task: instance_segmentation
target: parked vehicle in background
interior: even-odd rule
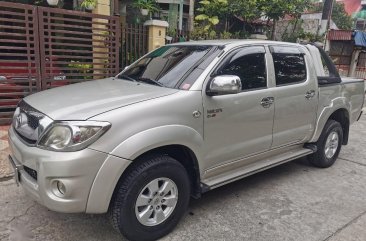
[[[198,198],[204,192],[255,173],[307,155],[313,165],[324,168],[334,164],[343,145],[347,145],[350,125],[360,118],[364,99],[364,81],[355,79],[341,79],[330,59],[323,50],[314,46],[268,41],[225,41],[188,42],[164,46],[144,56],[114,78],[87,82],[44,91],[27,97],[18,105],[9,131],[10,161],[14,167],[16,180],[30,196],[49,209],[61,212],[109,213],[113,226],[130,240],[154,240],[167,234],[174,228],[187,209],[190,197]]]

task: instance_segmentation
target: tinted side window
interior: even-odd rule
[[[249,54],[232,60],[220,70],[218,74],[223,75],[235,75],[241,78],[242,85],[242,90],[246,90],[262,88],[268,87],[267,86],[266,70],[265,57],[264,53],[255,53],[253,54]]]
[[[301,54],[292,54],[276,53],[272,54],[273,58],[275,71],[276,85],[284,85],[293,84],[305,81],[307,76],[304,56]]]

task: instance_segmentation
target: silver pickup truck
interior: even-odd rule
[[[18,104],[9,133],[9,141],[12,154],[8,157],[16,172],[15,178],[27,194],[49,209],[61,212],[109,213],[113,226],[130,240],[154,240],[167,234],[174,228],[187,209],[190,197],[198,198],[204,192],[255,173],[307,155],[311,164],[320,167],[329,167],[336,161],[342,145],[347,145],[350,125],[360,118],[364,100],[364,81],[354,79],[341,79],[330,59],[322,49],[315,46],[265,41],[239,41],[227,40],[180,43],[165,46],[147,54],[113,78],[86,82],[48,90],[27,97]]]

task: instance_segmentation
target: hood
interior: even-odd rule
[[[178,92],[178,90],[140,83],[114,78],[109,78],[100,80],[90,81],[47,90],[29,96],[24,99],[28,104],[55,120],[85,120],[99,114],[118,108],[147,100],[172,94]]]

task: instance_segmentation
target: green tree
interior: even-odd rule
[[[299,18],[304,11],[311,6],[311,0],[270,0],[272,1],[264,0],[258,0],[258,7],[261,11],[265,17],[267,17],[268,21],[272,20],[273,24],[272,33],[272,39],[274,38],[275,26],[277,21],[282,18],[288,15],[292,16],[296,18]]]
[[[228,5],[230,12],[231,10],[230,14],[242,17],[244,20],[249,22],[259,18],[261,15],[261,10],[259,7],[258,0],[229,0]]]
[[[349,16],[345,10],[344,3],[335,1],[333,5],[332,14],[331,18],[339,29],[350,30],[352,29],[353,25],[353,21],[351,16]],[[311,9],[311,10],[315,12],[322,12],[323,4],[314,3]]]
[[[226,0],[203,0],[199,2],[200,6],[197,10],[200,14],[196,15],[195,20],[201,22],[205,31],[213,31],[214,26],[218,24],[220,21],[219,19],[226,15],[229,12],[228,7],[228,1]]]
[[[332,19],[339,29],[350,30],[352,29],[353,25],[352,17],[347,14],[344,7],[344,3],[340,2],[335,2],[333,7],[332,18]]]
[[[263,16],[267,18],[268,22],[273,21],[273,27],[277,21],[286,15],[290,15],[296,18],[300,18],[301,14],[309,7],[311,6],[311,0],[201,0],[199,3],[201,7],[197,8],[198,14],[194,19],[199,22],[201,27],[206,31],[211,32],[215,30],[215,26],[219,24],[221,21],[225,21],[225,31],[230,31],[230,26],[229,21],[235,16],[239,16],[247,22],[257,19]],[[272,32],[274,32],[273,28]]]

